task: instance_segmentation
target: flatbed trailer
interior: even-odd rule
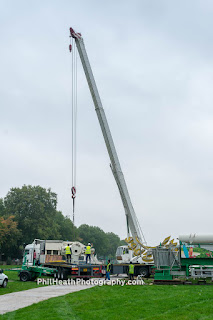
[[[75,265],[64,262],[50,262],[44,264],[44,267],[52,268],[58,271],[54,273],[54,277],[61,280],[65,280],[69,278],[81,278],[85,279],[94,278],[98,278],[102,277],[105,272],[104,271],[104,265],[90,264],[83,264]]]
[[[57,269],[45,267],[43,266],[37,266],[33,265],[33,266],[22,265],[22,267],[21,269],[13,270],[14,271],[18,271],[18,275],[20,279],[20,281],[26,282],[27,281],[33,281],[37,278],[42,276],[43,275],[48,276],[46,275],[52,276],[57,273]]]
[[[49,262],[44,265],[45,267],[57,269],[57,275],[53,275],[59,279],[66,280],[68,277],[73,278],[90,278],[94,277],[98,278],[103,277],[106,273],[106,265],[87,264],[73,265],[69,264],[65,262]],[[134,264],[134,275],[136,276],[140,275],[143,277],[148,278],[154,271],[153,264],[139,264]],[[114,275],[125,274],[129,275],[129,263],[123,264],[111,264],[111,274]]]

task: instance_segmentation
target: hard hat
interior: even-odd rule
[[[91,244],[92,243],[88,243],[89,247]]]

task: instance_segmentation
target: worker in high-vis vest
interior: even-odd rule
[[[67,244],[66,248],[65,249],[66,259],[67,263],[71,263],[71,249],[69,245]]]
[[[110,280],[111,265],[110,260],[109,259],[108,262],[106,269],[106,280]]]
[[[86,264],[88,261],[89,260],[91,264],[91,245],[89,242],[88,245],[87,244],[85,252],[86,258]]]
[[[130,262],[129,267],[129,279],[132,280],[133,280],[134,274],[134,264],[133,266],[132,262]]]

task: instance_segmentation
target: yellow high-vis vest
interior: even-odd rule
[[[91,254],[91,246],[87,246],[85,252],[85,254]]]
[[[107,266],[107,272],[110,272],[111,270],[111,263],[108,263]]]
[[[69,254],[71,254],[71,251],[69,246],[66,246],[65,251],[66,255]]]
[[[129,266],[129,274],[134,274],[134,266],[135,265],[131,264]]]

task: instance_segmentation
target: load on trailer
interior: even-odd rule
[[[71,264],[86,263],[85,253],[86,247],[85,245],[77,241],[71,242],[73,241],[53,240],[45,240],[35,239],[32,244],[28,244],[25,248],[24,255],[24,260],[26,257],[26,262],[29,266],[35,264],[47,264],[51,262],[66,262],[66,258],[65,249],[68,244],[71,249]],[[96,264],[100,264],[95,254],[95,250],[92,246],[91,251],[91,263]],[[36,259],[34,259],[34,250],[36,254]]]
[[[213,235],[200,235],[193,234],[189,235],[180,235],[178,239],[179,239],[179,245],[171,245],[167,247],[161,245],[153,249],[154,264],[156,269],[154,277],[155,281],[170,281],[177,277],[196,278],[211,278],[213,281]]]

